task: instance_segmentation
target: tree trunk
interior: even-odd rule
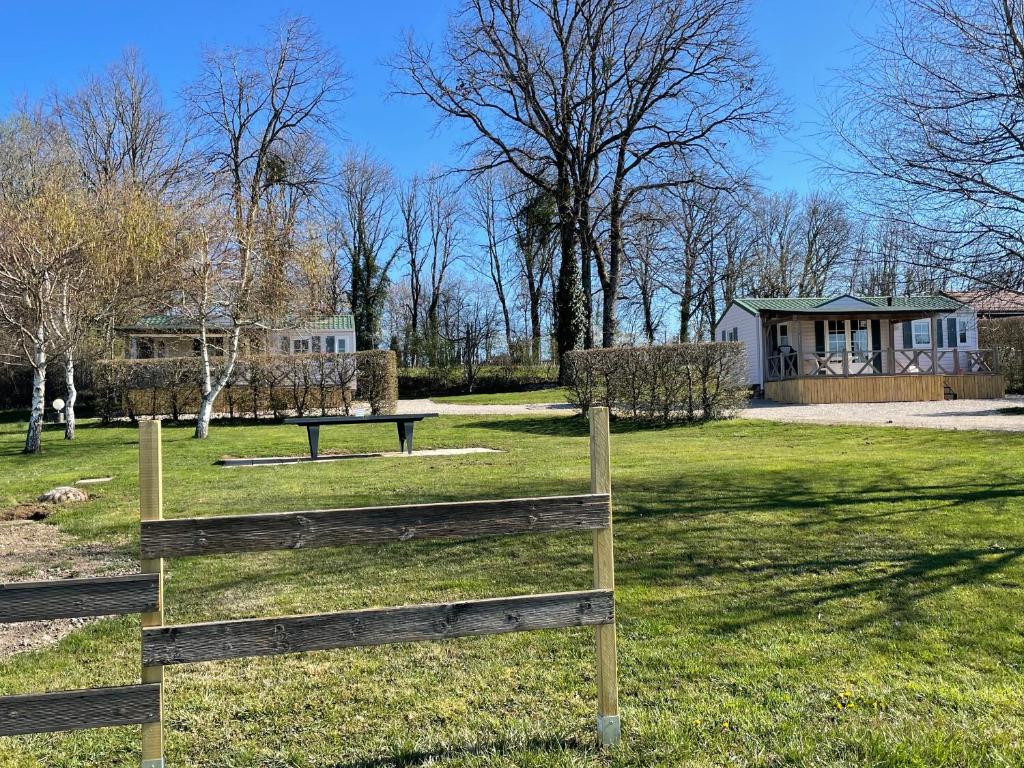
[[[542,346],[541,311],[540,307],[541,299],[540,293],[534,294],[531,290],[529,312],[530,316],[531,334],[532,346],[531,344],[532,363],[540,363]]]
[[[33,366],[33,384],[30,417],[27,432],[24,453],[31,454],[37,454],[41,452],[41,436],[45,411],[46,361],[46,353],[41,344],[36,344]]]
[[[206,439],[209,434],[209,426],[215,401],[223,389],[232,374],[238,355],[240,335],[240,328],[236,327],[232,329],[230,342],[224,352],[225,356],[223,367],[216,379],[212,376],[205,324],[201,331],[201,345],[203,361],[202,366],[202,396],[197,415],[197,420],[194,438],[199,439]]]
[[[564,372],[562,361],[565,354],[577,348],[582,334],[583,293],[580,275],[580,264],[576,257],[577,227],[571,200],[571,190],[567,179],[559,179],[557,201],[559,220],[560,248],[561,260],[555,294],[556,357],[559,368],[559,379],[563,382]]]
[[[214,398],[210,398],[204,393],[197,415],[197,421],[194,436],[197,439],[206,439],[209,434],[209,425],[212,415],[212,411]]]
[[[622,206],[617,197],[612,200],[610,211],[608,260],[606,269],[600,274],[603,294],[602,337],[602,346],[606,348],[614,346],[617,329],[616,309],[621,280],[622,222]]]
[[[66,393],[64,411],[65,425],[64,440],[73,440],[75,436],[76,424],[75,406],[77,399],[77,389],[75,383],[75,366],[73,350],[69,349],[65,359],[65,379]]]

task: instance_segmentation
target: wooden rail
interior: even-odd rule
[[[0,699],[0,736],[5,736],[153,723],[160,719],[160,685],[135,685],[125,687],[101,688],[4,697]]]
[[[143,630],[143,663],[147,665],[168,665],[351,647],[372,646],[536,630],[607,624],[614,621],[614,605],[611,590],[588,591],[464,601],[446,604],[429,604],[312,615],[214,622],[153,628]]]
[[[164,520],[160,421],[143,421],[140,425],[140,575],[0,586],[0,621],[139,613],[142,627],[142,685],[0,698],[0,735],[142,724],[141,768],[163,768],[162,687],[165,666],[235,658],[537,630],[590,626],[596,627],[598,736],[604,746],[619,742],[611,501],[609,420],[607,408],[590,409],[591,493],[579,495]],[[593,537],[594,586],[592,590],[338,612],[305,616],[250,619],[164,626],[163,584],[164,558],[284,549],[591,530]]]
[[[0,584],[0,623],[9,623],[51,619],[134,614],[153,610],[159,602],[158,580],[152,574],[134,574],[114,577],[56,580],[52,581]]]
[[[146,521],[142,522],[140,543],[142,558],[170,558],[188,556],[421,540],[478,537],[606,528],[610,525],[610,500],[607,494],[584,495],[411,505]]]

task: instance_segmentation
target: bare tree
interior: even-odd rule
[[[483,234],[485,241],[483,251],[485,258],[484,272],[490,281],[496,295],[502,318],[507,352],[511,354],[514,348],[514,335],[506,256],[507,245],[510,238],[506,231],[508,220],[506,205],[508,197],[501,180],[495,170],[479,175],[472,186],[470,194],[471,206],[474,222]]]
[[[916,248],[917,267],[956,279],[1018,290],[1024,288],[1024,132],[1024,6],[1014,0],[892,0],[887,3],[883,33],[866,42],[860,58],[850,70],[832,99],[830,120],[842,152],[833,153],[828,164],[840,171],[843,183],[858,185],[865,205],[883,217],[910,225],[922,242],[939,243],[939,248]]]
[[[87,184],[94,189],[131,183],[161,198],[192,171],[187,131],[164,104],[157,84],[145,68],[136,50],[129,49],[102,74],[89,77],[83,87],[69,94],[54,94],[52,98],[53,115],[72,145]]]
[[[408,299],[405,305],[406,324],[405,331],[405,343],[406,357],[411,364],[416,365],[419,359],[420,323],[424,293],[422,283],[424,229],[426,225],[426,215],[423,198],[423,180],[415,174],[403,186],[399,194],[399,208],[401,219],[401,250],[405,258],[408,275]]]
[[[336,58],[305,19],[286,19],[261,48],[212,51],[205,54],[201,78],[187,92],[191,119],[206,140],[204,151],[211,170],[212,192],[229,228],[229,250],[210,260],[223,273],[216,301],[227,325],[223,364],[215,372],[209,364],[207,313],[200,313],[204,355],[202,394],[195,435],[199,439],[207,436],[214,403],[233,372],[242,331],[258,322],[263,312],[258,289],[291,235],[300,211],[323,192],[330,178],[321,149],[324,134],[331,130],[333,110],[344,93],[344,77]],[[219,242],[220,238],[200,237],[194,243]]]
[[[427,235],[425,267],[429,281],[426,305],[426,318],[428,334],[436,335],[439,322],[438,308],[445,289],[449,272],[457,259],[462,235],[459,219],[462,214],[462,202],[460,194],[444,177],[433,174],[425,190]]]
[[[583,301],[577,246],[579,199],[574,193],[572,162],[576,116],[582,105],[578,92],[585,84],[585,51],[581,44],[583,3],[559,0],[550,3],[533,0],[470,0],[454,15],[440,52],[409,39],[393,66],[404,81],[394,86],[397,92],[425,98],[443,117],[469,125],[474,135],[465,148],[474,151],[475,169],[508,164],[536,187],[550,192],[557,212],[560,258],[554,305],[558,357],[577,346],[584,334]]]
[[[725,147],[740,138],[756,142],[761,131],[773,124],[778,105],[746,34],[746,4],[743,0],[716,0],[680,3],[676,0],[623,0],[611,3],[585,4],[588,74],[593,84],[588,90],[585,154],[581,158],[580,183],[600,164],[595,176],[605,189],[608,225],[606,249],[590,244],[602,290],[602,346],[614,344],[616,307],[622,274],[623,222],[630,205],[648,190],[703,183],[711,172],[719,176],[731,163]],[[587,217],[581,217],[581,224],[588,225]]]

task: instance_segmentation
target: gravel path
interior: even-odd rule
[[[972,400],[815,405],[789,405],[755,401],[740,415],[745,418],[785,422],[829,424],[860,424],[955,430],[977,429],[981,430],[1024,431],[1024,397],[1008,397],[1000,400]],[[998,412],[1007,408],[1020,409],[1020,413],[1008,414]]]
[[[966,400],[918,402],[799,405],[778,404],[756,400],[738,416],[745,418],[784,422],[826,424],[858,424],[956,430],[974,429],[1024,432],[1024,397],[1016,396],[997,400]],[[398,413],[436,412],[445,415],[558,415],[574,412],[570,404],[493,405],[437,403],[429,399],[401,400],[398,405]],[[1020,409],[1020,413],[1008,414],[999,411],[1006,408]]]
[[[136,572],[139,565],[110,546],[101,544],[83,545],[76,543],[73,538],[60,532],[56,526],[38,522],[17,521],[13,522],[0,522],[0,582],[37,581]],[[45,621],[35,621],[0,625],[0,658],[16,653],[40,648],[54,643],[71,632],[95,619],[76,618]]]

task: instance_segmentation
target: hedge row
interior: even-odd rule
[[[745,404],[749,394],[743,345],[735,342],[711,342],[624,348],[581,350],[568,353],[565,362],[570,401],[585,412],[593,405],[605,406],[617,414],[640,419],[705,421],[726,417]]]
[[[979,347],[985,349],[994,348],[997,352],[999,372],[1005,376],[1007,391],[1014,393],[1024,393],[1024,316],[979,321]]]
[[[338,410],[349,415],[354,398],[368,402],[373,414],[394,413],[397,402],[397,371],[394,352],[376,350],[343,354],[270,355],[238,358],[227,385],[215,402],[215,410],[233,416],[272,414],[277,418],[288,412],[303,414]],[[159,358],[140,360],[106,360],[98,363],[94,373],[99,413],[105,419],[120,416],[131,417],[165,415],[177,419],[183,414],[195,414],[201,399],[201,360],[197,358]]]
[[[471,391],[463,367],[412,367],[400,368],[398,374],[398,387],[402,398],[419,398],[476,393],[511,392],[534,390],[558,385],[558,369],[556,365],[496,364],[485,364],[477,372]]]

